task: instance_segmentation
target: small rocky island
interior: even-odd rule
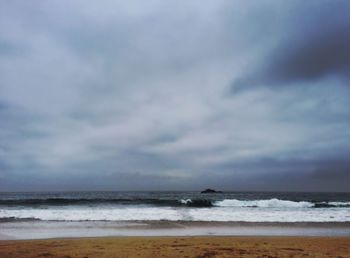
[[[217,191],[213,189],[207,188],[209,189],[205,189],[204,191],[201,191],[201,193],[222,193],[222,191]]]

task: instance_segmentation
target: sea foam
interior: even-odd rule
[[[274,198],[275,199],[261,200],[247,200],[227,199],[220,201],[218,201],[214,202],[214,206],[223,207],[251,207],[270,208],[310,208],[314,206],[314,204],[310,202],[302,201],[298,202],[286,200],[281,200]]]
[[[69,206],[69,208],[65,207],[36,208],[6,209],[0,209],[0,218],[33,219],[38,219],[48,221],[137,221],[141,220],[150,221],[162,220],[177,221],[220,221],[243,222],[350,222],[350,215],[349,208],[290,208],[292,207],[266,208],[238,207],[215,207],[207,208],[185,207],[132,207],[110,206],[93,207],[83,206]]]

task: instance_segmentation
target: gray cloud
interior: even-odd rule
[[[345,1],[279,2],[218,1],[211,3],[192,1],[184,3],[106,1],[102,3],[53,1],[49,3],[13,1],[0,4],[0,190],[89,190],[200,189],[206,187],[246,190],[282,190],[348,190],[343,183],[347,175],[347,164],[332,177],[332,185],[327,186],[327,176],[338,170],[350,152],[350,112],[348,108],[350,93],[347,86],[348,51],[342,55],[347,49],[348,33],[338,33],[349,26]],[[249,83],[248,90],[232,95],[229,88],[233,77]],[[280,85],[279,91],[274,87],[254,87],[262,84]],[[299,186],[297,181],[310,182],[307,186]],[[328,19],[320,18],[327,14]]]
[[[241,77],[235,80],[233,90],[243,89],[256,86],[279,87],[296,83],[316,81],[328,77],[335,77],[348,82],[350,71],[350,22],[348,18],[350,14],[350,5],[348,1],[319,2],[311,1],[303,4],[299,8],[292,10],[284,19],[280,27],[280,32],[276,42],[262,59],[258,61],[252,69]]]

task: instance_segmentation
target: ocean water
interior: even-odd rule
[[[42,221],[165,221],[215,221],[246,222],[350,222],[350,193],[315,193],[229,192],[210,194],[202,194],[198,192],[54,192],[46,193],[0,193],[0,222],[41,220]]]

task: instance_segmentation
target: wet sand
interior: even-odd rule
[[[31,257],[62,257],[69,258],[78,257],[82,258],[103,257],[200,257],[299,257],[350,257],[350,237],[243,237],[211,236],[201,237],[197,236],[195,237],[118,237],[96,238],[62,239],[38,240],[8,240],[0,241],[0,257],[20,257],[24,258]]]
[[[20,240],[39,239],[62,238],[96,237],[145,236],[212,236],[332,236],[336,237],[345,236],[350,237],[350,223],[265,223],[222,222],[197,222],[175,221],[119,221],[115,222],[109,221],[90,221],[68,222],[42,221],[21,221],[19,222],[6,222],[0,223],[0,240]]]

